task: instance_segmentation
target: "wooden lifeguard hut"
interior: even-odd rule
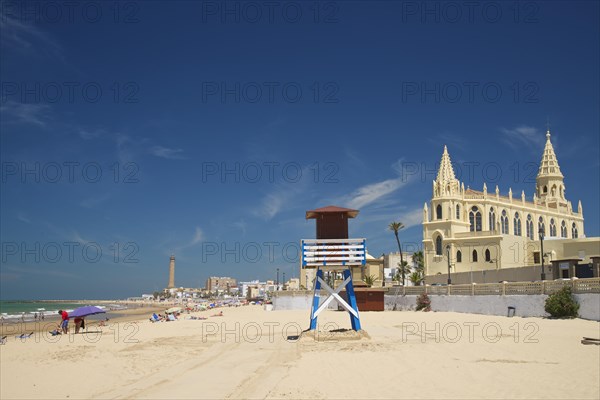
[[[352,329],[356,331],[361,330],[359,315],[350,267],[354,265],[366,265],[366,240],[362,238],[349,238],[348,229],[348,220],[357,216],[360,211],[334,206],[328,206],[306,212],[306,219],[316,219],[316,239],[301,239],[302,268],[317,268],[311,312],[310,330],[316,329],[318,315],[335,299],[350,315]],[[324,271],[342,272],[343,282],[333,290],[324,280]],[[320,291],[323,287],[330,295],[320,304]],[[345,288],[348,300],[347,302],[338,294]]]

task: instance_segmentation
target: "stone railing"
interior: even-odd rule
[[[582,278],[582,279],[530,282],[509,282],[499,283],[447,285],[403,286],[390,288],[387,294],[392,295],[419,295],[423,293],[434,295],[530,295],[551,294],[556,292],[565,287],[570,287],[573,293],[577,294],[586,293],[600,293],[600,278]]]

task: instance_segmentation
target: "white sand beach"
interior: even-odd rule
[[[512,318],[455,313],[365,312],[361,314],[362,325],[370,337],[357,340],[339,340],[327,330],[350,327],[347,313],[328,311],[321,315],[319,340],[303,336],[300,340],[287,339],[308,326],[309,310],[265,312],[259,305],[224,309],[224,317],[209,317],[215,310],[192,314],[209,319],[153,323],[146,319],[137,323],[125,322],[101,328],[103,333],[57,337],[37,335],[24,341],[9,336],[7,345],[0,346],[0,398],[5,399],[156,398],[284,398],[288,399],[357,398],[450,398],[454,399],[509,398],[598,399],[600,395],[600,346],[580,344],[582,336],[600,338],[600,323],[583,320],[551,320],[536,318]]]

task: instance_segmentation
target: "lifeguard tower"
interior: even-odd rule
[[[328,206],[306,212],[306,219],[316,219],[316,239],[301,239],[302,268],[317,268],[315,279],[309,330],[316,330],[318,315],[335,299],[350,315],[352,329],[356,331],[361,330],[359,315],[350,267],[354,265],[366,265],[366,242],[365,238],[350,239],[348,233],[348,220],[357,216],[360,211],[334,206]],[[343,277],[343,282],[334,289],[329,286],[324,279],[324,271],[341,272]],[[320,292],[323,287],[330,295],[320,304]],[[343,288],[346,292],[348,301],[344,300],[339,294]]]

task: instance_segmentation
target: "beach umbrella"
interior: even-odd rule
[[[179,307],[174,307],[167,309],[165,312],[169,314],[171,313],[180,312],[181,312],[181,308]]]
[[[98,307],[94,306],[84,306],[86,307],[81,307],[76,309],[69,313],[69,317],[72,318],[80,317],[84,317],[97,314],[105,313],[106,312],[102,309]]]

